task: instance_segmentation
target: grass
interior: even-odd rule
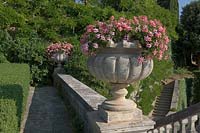
[[[20,126],[26,103],[26,101],[28,93],[30,78],[30,71],[28,65],[24,64],[1,63],[0,66],[0,132],[3,133],[15,133],[19,132]]]

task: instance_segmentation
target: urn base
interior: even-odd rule
[[[132,100],[126,99],[120,100],[116,100],[108,99],[110,100],[106,100],[102,103],[102,107],[104,110],[113,111],[119,112],[122,111],[131,111],[135,109],[137,105]]]
[[[143,117],[142,112],[140,109],[136,108],[132,110],[124,111],[112,111],[106,110],[102,108],[102,105],[100,105],[98,111],[99,109],[99,116],[107,123],[123,122],[129,121],[133,121],[137,122],[142,121]]]

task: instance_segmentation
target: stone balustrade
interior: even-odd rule
[[[142,133],[146,132],[150,129],[153,129],[154,127],[155,122],[145,116],[143,116],[141,110],[135,108],[135,112],[133,114],[129,114],[135,119],[130,121],[110,122],[105,121],[102,115],[108,115],[104,112],[101,112],[101,110],[98,110],[100,105],[104,102],[106,98],[96,92],[89,87],[82,83],[76,79],[69,75],[61,74],[54,74],[54,85],[59,91],[62,96],[65,103],[67,104],[71,104],[71,105],[82,120],[84,125],[84,132],[87,133],[131,133],[129,132],[136,133]],[[123,112],[108,112],[112,115],[108,118],[110,119],[115,117],[112,116],[117,116],[115,118],[119,119],[118,117],[120,114],[123,118],[125,116]],[[142,115],[142,119],[140,120],[135,120],[140,114]],[[128,114],[130,112],[124,112]]]
[[[149,130],[148,133],[199,133],[200,131],[200,103],[195,104],[187,108],[182,111],[172,114],[166,117],[160,119],[156,121],[155,129]]]

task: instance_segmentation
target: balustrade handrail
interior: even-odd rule
[[[192,105],[185,109],[176,113],[169,115],[156,121],[155,129],[156,128],[161,127],[163,126],[174,122],[179,121],[183,119],[188,118],[190,116],[196,115],[196,114],[200,113],[200,101],[199,103]]]

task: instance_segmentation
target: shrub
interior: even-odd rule
[[[169,76],[173,73],[172,65],[171,61],[156,61],[155,59],[154,64],[154,68],[152,73],[149,77],[142,81],[141,82],[141,88],[142,90],[140,94],[140,98],[138,103],[141,108],[143,111],[143,113],[147,115],[153,108],[152,104],[155,99],[156,96],[160,95],[160,93],[163,87],[161,81]]]
[[[109,17],[113,15],[117,17],[122,16],[129,18],[135,15],[146,15],[150,18],[155,18],[160,19],[162,23],[166,26],[171,37],[176,38],[175,28],[177,23],[177,16],[169,11],[162,8],[156,4],[154,0],[136,1],[129,0],[130,5],[123,2],[120,6],[122,11],[118,11],[113,8],[106,6],[104,7],[79,4],[71,1],[60,0],[56,1],[45,0],[37,1],[20,1],[10,0],[5,2],[7,3],[0,2],[0,46],[0,50],[10,62],[16,62],[29,64],[34,83],[46,83],[46,79],[49,79],[52,72],[52,67],[47,60],[44,50],[48,43],[58,41],[66,41],[72,43],[75,47],[72,59],[67,63],[66,68],[67,72],[84,83],[88,85],[104,95],[109,96],[108,93],[109,90],[104,88],[110,88],[104,83],[96,80],[89,73],[86,66],[86,58],[82,56],[79,46],[80,35],[82,34],[85,26],[97,20],[103,21],[109,19]],[[149,90],[148,86],[155,86],[154,91],[158,88],[153,81],[160,82],[161,78],[165,77],[165,69],[167,73],[168,67],[164,61],[154,67],[154,73],[159,73],[163,76],[157,77],[152,75],[146,80],[140,83],[143,87],[143,92],[141,93],[142,99],[139,105],[145,108],[145,101],[147,101],[147,113],[150,109],[153,97],[150,97],[152,100],[148,100],[149,94]],[[152,96],[155,92],[151,92]]]
[[[193,72],[195,76],[193,80],[192,89],[192,104],[196,104],[196,103],[200,102],[200,94],[199,96],[200,92],[200,88],[199,90],[200,84],[200,71],[195,71]]]
[[[15,133],[19,132],[19,129],[22,118],[24,111],[27,99],[29,87],[30,77],[30,73],[28,65],[22,64],[13,64],[9,63],[9,64],[2,63],[1,65],[0,63],[0,132],[5,133]]]
[[[187,93],[186,86],[187,88],[186,80],[185,79],[181,79],[180,81],[179,79],[179,93],[178,104],[177,111],[180,111],[187,107]]]
[[[6,58],[3,54],[3,53],[0,52],[0,63],[8,63],[8,62]]]

